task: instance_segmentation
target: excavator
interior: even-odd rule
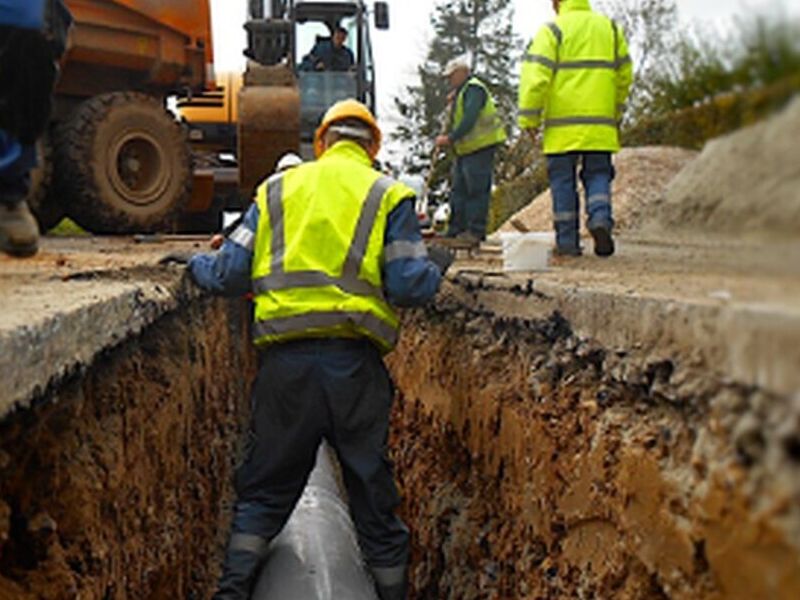
[[[247,33],[247,69],[218,84],[215,77],[210,0],[65,0],[75,20],[55,93],[52,122],[40,145],[41,166],[33,173],[30,206],[45,231],[67,216],[92,233],[143,233],[181,230],[180,223],[202,221],[215,230],[221,210],[248,203],[257,184],[273,170],[278,158],[287,151],[307,150],[319,118],[333,101],[354,96],[375,109],[375,77],[370,38],[370,12],[376,29],[388,29],[388,3],[376,1],[370,11],[364,1],[249,0],[244,27]],[[347,72],[298,71],[300,56],[317,40],[330,37],[337,26],[347,29],[355,57],[354,67]],[[230,165],[204,164],[194,158],[199,147],[233,155]],[[168,110],[167,100],[176,97],[180,119]],[[228,132],[216,140],[213,131]]]

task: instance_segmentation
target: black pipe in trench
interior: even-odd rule
[[[318,451],[317,462],[297,506],[283,530],[272,542],[267,559],[252,596],[252,600],[377,600],[375,589],[365,568],[347,504],[342,498],[339,486],[334,476],[329,447],[323,443]]]

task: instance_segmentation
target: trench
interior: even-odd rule
[[[796,598],[800,593],[800,422],[788,397],[720,375],[690,356],[657,357],[633,348],[611,347],[575,333],[573,324],[556,310],[531,318],[477,310],[446,291],[429,308],[406,312],[400,346],[387,360],[398,387],[389,445],[403,499],[400,511],[412,531],[411,599],[713,599]],[[249,309],[244,303],[200,298],[186,303],[44,393],[31,407],[14,413],[0,424],[0,599],[58,599],[209,598],[218,572],[232,501],[230,482],[248,414],[248,389],[258,361],[247,345]]]

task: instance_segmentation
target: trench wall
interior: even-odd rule
[[[690,352],[665,358],[640,347],[608,347],[573,332],[572,324],[557,311],[532,318],[501,316],[460,300],[459,294],[443,293],[431,308],[408,313],[400,345],[388,360],[400,391],[393,422],[391,445],[403,499],[402,511],[413,532],[412,597],[420,599],[690,599],[781,600],[800,597],[800,398],[770,392],[722,375]],[[542,301],[533,294],[523,301],[532,304]]]
[[[17,411],[0,422],[0,600],[205,598],[212,587],[225,530],[225,509],[231,498],[230,482],[239,434],[246,420],[248,391],[255,369],[255,358],[248,342],[249,313],[244,302],[198,298],[155,321],[139,334],[104,354],[50,390],[30,407]]]

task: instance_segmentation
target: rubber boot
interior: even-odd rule
[[[213,600],[249,600],[261,566],[266,555],[267,543],[261,538],[254,536],[239,534],[233,534],[227,550],[223,568]],[[245,543],[241,543],[244,538]]]
[[[371,571],[375,585],[376,591],[380,600],[407,600],[408,592],[408,580],[406,567],[398,568],[372,568]]]
[[[39,232],[37,223],[24,200],[11,204],[0,203],[0,249],[11,255],[22,257],[35,255],[38,250],[38,244]]]

